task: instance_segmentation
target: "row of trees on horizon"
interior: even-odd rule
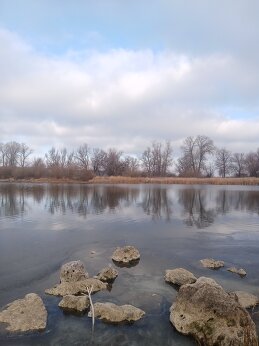
[[[208,136],[197,135],[199,136],[189,136],[183,142],[181,148],[181,155],[174,163],[173,156],[173,149],[170,142],[153,142],[145,149],[140,158],[128,155],[124,155],[122,151],[112,148],[105,150],[98,148],[91,149],[87,143],[83,144],[71,152],[67,148],[59,149],[53,147],[46,153],[44,157],[33,157],[33,151],[26,143],[18,143],[14,141],[5,143],[0,143],[0,178],[39,178],[43,177],[58,178],[66,178],[80,180],[88,180],[96,176],[102,176],[161,177],[171,176],[192,177],[209,177],[218,176],[225,177],[229,176],[240,177],[247,176],[254,177],[259,176],[259,149],[246,153],[233,153],[225,148],[217,148]]]

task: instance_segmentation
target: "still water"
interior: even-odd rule
[[[245,290],[259,296],[259,187],[221,186],[153,185],[83,185],[11,184],[1,183],[0,188],[0,307],[31,292],[38,293],[42,298],[48,311],[48,323],[46,331],[39,333],[25,333],[8,334],[0,327],[0,345],[147,345],[195,345],[191,338],[179,335],[169,322],[169,309],[177,294],[174,288],[164,282],[164,270],[180,267],[190,270],[197,276],[208,276],[215,279],[227,290]],[[68,261],[81,259],[85,264],[86,269],[91,276],[95,275],[105,266],[112,263],[111,256],[116,246],[135,245],[141,253],[140,263],[130,268],[118,268],[119,274],[110,291],[96,293],[93,297],[93,301],[107,301],[119,304],[132,304],[144,310],[146,314],[144,318],[133,325],[110,325],[96,320],[94,335],[91,335],[91,320],[87,315],[79,316],[63,313],[58,306],[60,298],[44,294],[44,290],[59,282],[59,267]],[[211,257],[225,261],[226,265],[246,268],[247,275],[244,279],[223,269],[214,271],[200,267],[199,259]],[[259,328],[259,314],[256,310],[252,312],[254,320]]]

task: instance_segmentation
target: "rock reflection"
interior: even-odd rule
[[[184,189],[179,191],[179,203],[183,206],[185,219],[184,222],[189,226],[195,226],[198,228],[204,228],[210,226],[214,221],[215,216],[217,212],[212,208],[206,207],[208,203],[207,204],[206,197],[206,190],[188,189]]]
[[[136,259],[138,260],[133,260],[127,263],[121,262],[119,262],[112,260],[115,265],[120,268],[129,268],[137,266],[140,261],[140,259]]]
[[[152,216],[152,219],[160,219],[165,218],[166,220],[170,220],[173,212],[172,205],[173,207],[173,202],[171,198],[168,196],[168,192],[167,189],[159,187],[153,187],[155,188],[150,188],[145,191],[144,194],[142,204],[143,209],[146,214]]]

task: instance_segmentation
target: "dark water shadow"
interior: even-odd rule
[[[112,259],[113,262],[117,267],[122,268],[129,268],[137,266],[140,261],[140,259],[129,261],[131,262],[126,263],[122,262],[118,262]]]

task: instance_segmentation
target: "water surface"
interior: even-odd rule
[[[197,276],[208,276],[214,278],[227,290],[244,290],[259,295],[259,187],[223,186],[144,185],[83,185],[11,184],[1,183],[0,191],[0,307],[31,292],[38,293],[43,299],[48,311],[48,323],[46,331],[39,333],[22,333],[10,334],[0,330],[0,344],[7,345],[163,345],[194,345],[192,339],[178,334],[169,321],[169,309],[177,294],[174,288],[164,282],[164,270],[182,266],[191,271]],[[118,304],[132,304],[146,311],[146,317],[132,325],[123,325],[115,326],[96,321],[94,336],[91,335],[91,320],[87,315],[79,316],[63,313],[57,306],[61,298],[45,295],[44,290],[59,282],[59,269],[62,264],[72,260],[82,260],[91,276],[112,262],[111,256],[116,246],[133,245],[140,249],[141,259],[137,265],[131,268],[117,268],[120,274],[114,283],[111,291],[99,292],[92,297],[94,301],[109,301]],[[201,267],[199,260],[207,256],[226,261],[226,267],[233,265],[247,269],[247,276],[242,278],[223,269],[216,271],[212,271]],[[259,327],[258,312],[254,311],[252,316]]]

